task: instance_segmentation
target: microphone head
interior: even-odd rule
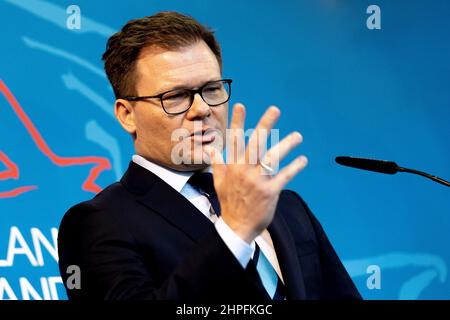
[[[378,172],[388,174],[395,174],[398,170],[398,166],[395,162],[389,161],[372,159],[360,158],[344,156],[339,156],[334,159],[338,164],[355,168],[360,169]]]

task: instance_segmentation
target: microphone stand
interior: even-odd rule
[[[360,169],[382,173],[389,174],[394,174],[398,172],[405,172],[414,174],[422,176],[432,180],[448,187],[450,187],[450,182],[436,176],[417,170],[402,167],[398,166],[395,162],[391,161],[380,160],[372,159],[360,158],[345,156],[339,156],[334,159],[338,164],[355,168]]]
[[[447,181],[439,177],[417,170],[400,167],[398,167],[396,168],[398,172],[406,172],[422,176],[430,179],[434,181],[444,185],[448,187],[450,187],[450,182]]]

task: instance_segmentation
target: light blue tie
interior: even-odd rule
[[[285,293],[285,287],[283,283],[279,277],[271,263],[260,249],[257,243],[255,243],[255,251],[253,257],[253,261],[256,265],[257,270],[264,287],[269,295],[273,300],[284,300],[286,296]]]

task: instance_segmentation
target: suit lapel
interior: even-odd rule
[[[304,281],[302,276],[301,269],[297,256],[297,252],[294,240],[285,220],[277,209],[277,211],[271,224],[268,229],[272,239],[277,257],[286,287],[287,291],[287,299],[306,299]]]
[[[146,169],[131,161],[128,169],[121,181],[125,188],[136,195],[136,201],[147,207],[161,216],[193,240],[196,241],[213,229],[213,225],[210,220],[182,195],[154,174]]]

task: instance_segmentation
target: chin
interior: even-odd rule
[[[210,161],[209,156],[205,153],[200,154],[193,155],[193,154],[186,155],[186,156],[178,166],[177,170],[184,171],[196,171],[204,169],[210,166]]]
[[[199,171],[207,168],[208,166],[209,168],[209,164],[204,163],[202,164],[183,164],[178,167],[177,170],[182,171]]]

